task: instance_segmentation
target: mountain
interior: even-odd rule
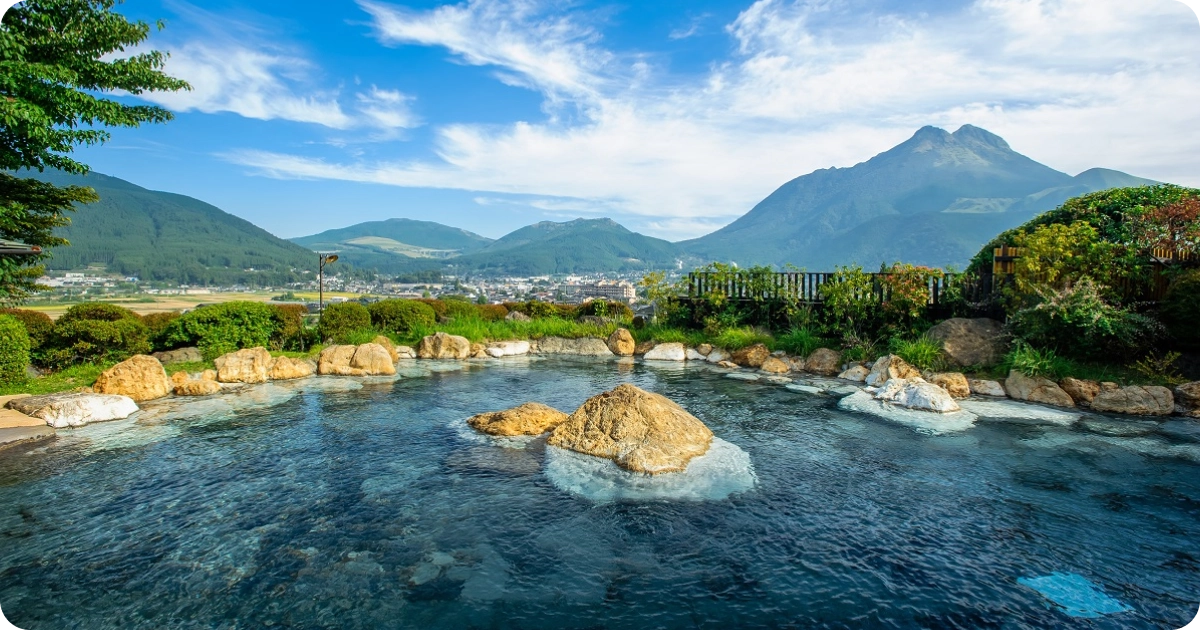
[[[433,222],[398,218],[366,222],[309,236],[290,239],[295,243],[315,251],[337,251],[340,258],[357,267],[391,273],[439,266],[433,261],[452,258],[461,254],[476,251],[488,245],[493,240],[471,232]]]
[[[254,286],[277,285],[303,278],[303,271],[315,268],[317,258],[312,251],[273,235],[247,221],[227,213],[214,206],[184,195],[149,190],[120,179],[94,172],[84,176],[49,170],[45,172],[19,172],[19,176],[32,177],[58,185],[92,186],[100,197],[99,202],[81,207],[71,215],[72,225],[56,230],[56,234],[69,240],[72,245],[53,249],[53,258],[47,261],[47,268],[58,270],[80,269],[93,264],[104,264],[109,271],[146,280],[157,280],[200,285],[222,285],[245,284]]]
[[[850,168],[822,169],[787,182],[733,223],[705,236],[678,244],[682,250],[705,259],[743,264],[791,264],[816,271],[831,271],[835,265],[857,263],[868,269],[896,261],[936,266],[956,265],[961,267],[992,237],[1062,203],[1072,197],[1117,186],[1135,186],[1158,183],[1107,169],[1092,169],[1073,177],[1014,152],[1002,138],[977,127],[965,125],[952,134],[936,127],[924,127],[902,144]]]

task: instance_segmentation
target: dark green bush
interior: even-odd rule
[[[454,300],[445,301],[446,311],[446,317],[449,319],[463,320],[472,319],[480,319],[480,314],[476,305],[466,301]]]
[[[317,327],[318,335],[321,340],[332,340],[336,342],[340,342],[356,331],[371,328],[371,316],[366,307],[356,302],[346,302],[327,305]]]
[[[481,318],[485,321],[500,321],[505,319],[510,310],[501,304],[484,304],[477,307]]]
[[[142,319],[148,330],[148,336],[152,346],[156,350],[161,350],[165,349],[165,335],[171,323],[180,318],[180,313],[176,312],[163,312],[161,313],[153,313],[142,316]]]
[[[373,303],[367,306],[372,326],[381,331],[405,335],[409,333],[418,327],[431,327],[436,321],[436,314],[432,307],[422,301],[398,299],[389,299]]]
[[[624,321],[632,319],[633,313],[629,306],[621,302],[615,302],[602,299],[595,299],[579,306],[576,312],[578,316],[595,316]]]
[[[531,300],[525,303],[523,312],[532,318],[537,319],[555,317],[559,315],[558,309],[551,303]]]
[[[433,310],[437,318],[440,319],[447,316],[447,306],[445,302],[437,299],[421,298],[418,301],[427,305]]]
[[[164,347],[171,348],[196,345],[205,358],[210,360],[230,352],[245,348],[270,346],[273,339],[278,339],[279,320],[276,309],[265,303],[242,301],[236,301],[198,307],[170,323],[162,336]]]
[[[53,330],[54,322],[49,316],[41,312],[22,309],[0,309],[0,314],[12,316],[23,324],[28,335],[31,348],[31,352],[36,352],[50,336]]]
[[[26,378],[26,370],[30,362],[30,338],[22,322],[10,315],[0,315],[0,384],[16,384],[24,382]]]
[[[50,338],[46,341],[40,354],[40,360],[48,367],[60,369],[79,363],[97,363],[122,361],[136,354],[145,354],[151,350],[148,330],[140,317],[131,311],[115,305],[98,303],[87,303],[74,306],[55,322]]]
[[[302,304],[271,304],[276,325],[276,329],[272,335],[271,344],[273,350],[295,350],[304,351],[313,342],[304,325],[304,318],[308,313],[307,307]]]
[[[1197,326],[1197,319],[1200,315],[1200,268],[1184,272],[1173,280],[1161,305],[1161,318],[1171,336],[1182,349],[1193,350],[1200,350],[1200,326]]]
[[[1124,307],[1115,306],[1104,299],[1095,283],[1086,278],[1073,286],[1057,291],[1044,291],[1037,305],[1020,310],[1010,317],[1009,324],[1015,335],[1035,347],[1055,351],[1069,358],[1088,359],[1123,360],[1143,356],[1164,331],[1162,325],[1153,319]]]

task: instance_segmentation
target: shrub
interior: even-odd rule
[[[1142,376],[1148,382],[1172,387],[1186,383],[1188,379],[1179,374],[1177,363],[1181,356],[1179,352],[1168,352],[1161,356],[1157,353],[1152,352],[1128,367]]]
[[[54,322],[49,316],[41,312],[22,309],[0,309],[0,314],[13,317],[23,324],[29,339],[31,352],[36,352],[51,335]]]
[[[307,307],[302,304],[272,304],[273,317],[275,321],[275,329],[272,334],[271,345],[273,350],[304,350],[312,341],[307,334],[303,319],[308,313]]]
[[[578,316],[578,309],[575,305],[565,304],[554,304],[555,314],[554,316],[562,319],[573,320]]]
[[[938,269],[902,263],[894,263],[887,271],[887,275],[883,277],[884,298],[880,307],[886,326],[893,334],[910,335],[915,334],[927,325],[925,318],[928,309],[931,281],[942,277],[944,273]]]
[[[345,302],[327,305],[317,327],[319,338],[323,340],[332,340],[336,342],[340,342],[356,330],[371,328],[371,317],[366,307],[356,302]]]
[[[603,299],[595,299],[579,306],[576,311],[577,316],[595,316],[613,319],[621,321],[628,321],[632,319],[633,315],[633,311],[629,306],[622,302],[613,302]]]
[[[270,346],[280,327],[279,315],[273,306],[264,303],[244,301],[235,301],[199,307],[183,315],[169,324],[162,337],[164,347],[170,348],[193,345],[198,347],[206,360],[211,360],[224,354],[244,348]]]
[[[1173,280],[1162,302],[1160,316],[1174,340],[1184,349],[1200,350],[1200,328],[1196,324],[1196,318],[1200,311],[1200,268],[1181,273]]]
[[[26,381],[26,370],[30,362],[30,338],[22,322],[11,315],[0,315],[0,384],[17,384]]]
[[[151,350],[148,329],[139,316],[129,310],[115,305],[99,303],[87,303],[73,306],[55,322],[51,335],[44,345],[39,358],[46,366],[59,369],[78,363],[120,362],[136,354],[144,354]]]
[[[1108,303],[1100,293],[1097,284],[1086,278],[1073,286],[1057,291],[1043,289],[1040,293],[1041,303],[1018,311],[1010,319],[1009,324],[1016,336],[1038,347],[1052,349],[1067,356],[1077,358],[1127,358],[1144,354],[1163,331],[1162,325],[1147,316]]]
[[[1005,373],[1014,370],[1031,377],[1047,377],[1056,380],[1065,376],[1071,371],[1069,363],[1056,355],[1053,350],[1036,348],[1022,341],[1017,341],[1002,362],[1001,366]]]
[[[897,337],[890,340],[889,349],[893,353],[919,369],[937,371],[943,370],[946,364],[941,345],[938,341],[923,336],[912,340],[908,340]]]
[[[376,328],[382,331],[404,335],[409,333],[418,327],[430,327],[437,321],[437,316],[433,308],[421,301],[397,299],[389,299],[373,303],[367,306],[371,324]]]
[[[496,304],[484,304],[478,306],[480,318],[485,321],[500,321],[505,319],[509,311],[504,305]]]
[[[165,335],[171,324],[181,316],[179,312],[164,312],[160,313],[153,313],[142,316],[142,321],[146,325],[148,332],[148,338],[153,348],[159,350],[166,349],[165,343],[166,339]]]
[[[760,343],[770,347],[774,345],[774,339],[769,333],[750,327],[728,328],[712,339],[712,345],[730,350],[736,350]]]
[[[445,302],[446,308],[446,318],[457,320],[480,319],[480,314],[476,305],[464,300],[450,300]]]
[[[525,303],[523,311],[532,318],[536,319],[554,317],[558,316],[559,312],[555,305],[551,303],[531,300]]]
[[[873,278],[859,266],[837,267],[833,276],[819,286],[819,292],[823,306],[823,321],[826,334],[836,337],[844,337],[849,334],[861,339],[874,334],[879,326],[877,303],[875,299],[875,286]]]
[[[789,353],[806,357],[819,348],[830,347],[834,345],[810,328],[802,327],[792,329],[777,338],[776,347]]]
[[[445,302],[437,299],[423,298],[416,300],[429,306],[434,312],[437,318],[440,319],[447,316],[447,307]]]
[[[842,353],[844,358],[849,361],[873,361],[883,354],[880,349],[881,341],[864,334],[860,334],[852,331],[845,334],[842,338]]]

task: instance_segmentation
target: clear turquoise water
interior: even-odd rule
[[[54,442],[0,452],[0,608],[20,628],[728,628],[1179,628],[1194,616],[1200,592],[1200,433],[1183,421],[1146,425],[1144,435],[1120,438],[1076,427],[985,420],[964,433],[934,436],[872,417],[838,410],[833,398],[792,393],[774,386],[732,381],[710,371],[542,361],[430,374],[341,392],[331,378],[329,391],[258,389],[262,405],[237,408],[211,401],[201,417],[161,416],[63,431]],[[750,456],[758,482],[753,489],[718,501],[617,501],[598,503],[558,489],[543,472],[545,444],[508,449],[473,438],[458,426],[468,415],[536,400],[570,411],[589,396],[627,381],[673,398]],[[1016,580],[1056,572],[1079,574],[1134,611],[1093,619],[1070,618]]]

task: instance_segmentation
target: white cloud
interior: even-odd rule
[[[1018,151],[1069,173],[1100,165],[1158,179],[1200,185],[1200,135],[1179,132],[1200,125],[1200,31],[1186,7],[1171,0],[980,0],[958,11],[932,16],[862,12],[862,2],[759,0],[726,27],[738,53],[697,80],[656,75],[643,58],[606,51],[597,32],[532,1],[465,3],[418,13],[363,0],[382,42],[446,47],[462,63],[494,67],[503,81],[539,90],[551,107],[547,122],[515,122],[505,127],[453,124],[437,128],[437,160],[390,163],[360,161],[340,163],[294,155],[257,152],[231,153],[230,159],[276,177],[309,177],[525,195],[605,209],[635,227],[666,237],[693,237],[742,214],[783,182],[820,167],[852,165],[894,145],[927,123],[951,127],[971,122],[1005,136]],[[580,117],[564,123],[552,106],[578,107]]]

